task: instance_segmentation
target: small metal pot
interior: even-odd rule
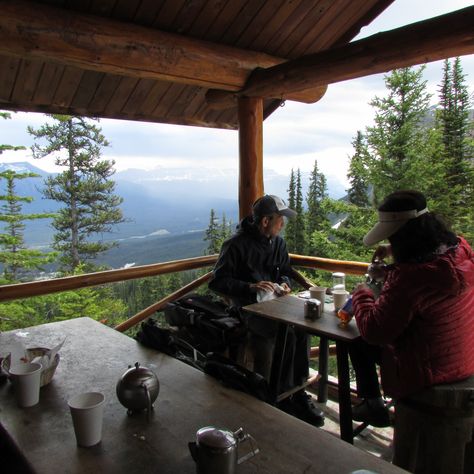
[[[153,408],[153,404],[158,396],[160,387],[158,379],[155,373],[151,370],[145,367],[140,367],[140,363],[136,362],[134,367],[130,366],[126,372],[119,379],[116,386],[116,393],[120,403],[128,409],[126,413],[130,415],[137,411],[148,410],[148,418]]]
[[[196,442],[188,443],[191,454],[197,466],[197,474],[235,474],[237,465],[252,457],[259,452],[258,448],[253,446],[254,439],[249,434],[245,434],[242,427],[234,432],[228,430],[215,428],[217,427],[209,426],[198,430],[196,434]],[[251,450],[244,456],[238,457],[238,445],[247,439],[251,444]]]

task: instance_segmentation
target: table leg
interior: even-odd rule
[[[350,443],[353,444],[353,438],[352,415],[350,390],[349,366],[347,344],[341,341],[336,341],[337,368],[338,374],[339,406],[340,429],[341,439]]]
[[[328,390],[327,386],[328,376],[328,363],[329,349],[328,338],[320,335],[319,351],[318,372],[320,376],[318,383],[318,403],[326,403],[328,399]]]
[[[285,356],[288,333],[289,326],[286,324],[279,323],[278,327],[277,336],[275,342],[274,352],[274,356],[272,362],[271,374],[270,379],[270,388],[274,393],[275,400],[277,400],[280,393],[281,379]],[[281,355],[280,359],[275,355],[280,353]]]

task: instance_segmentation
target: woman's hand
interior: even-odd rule
[[[358,283],[354,289],[353,293],[354,293],[360,290],[370,290],[370,287],[365,283]]]

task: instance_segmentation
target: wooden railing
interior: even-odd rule
[[[218,255],[211,255],[199,257],[134,267],[125,269],[111,270],[54,279],[0,286],[0,302],[95,286],[132,279],[136,279],[213,266],[217,259]],[[301,267],[331,271],[339,271],[349,274],[364,275],[369,264],[361,262],[346,261],[290,254],[291,264],[296,267]],[[169,302],[179,298],[205,283],[211,278],[213,273],[209,272],[180,289],[141,311],[116,327],[120,331],[124,331],[132,327],[162,308]],[[312,283],[299,274],[298,281],[303,287],[308,288]]]

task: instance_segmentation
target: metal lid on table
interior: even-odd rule
[[[202,446],[206,446],[212,448],[221,449],[225,449],[233,446],[237,443],[234,435],[231,431],[219,429],[215,427],[209,426],[208,427],[204,427],[198,430],[196,434],[196,440],[198,445]]]

